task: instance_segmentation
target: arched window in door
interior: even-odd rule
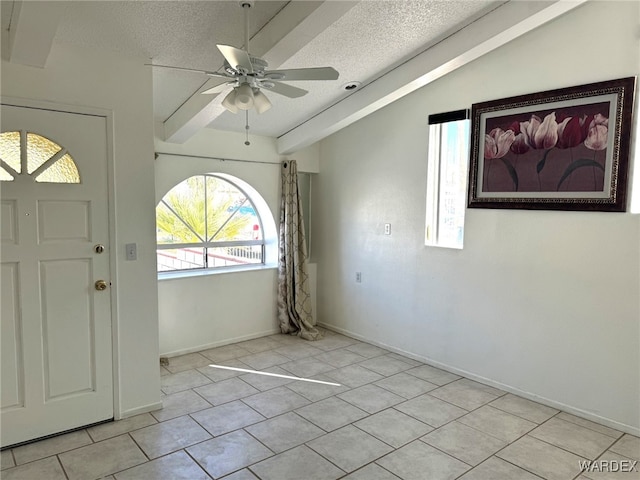
[[[19,175],[29,175],[38,183],[81,183],[78,169],[75,162],[67,150],[50,139],[36,133],[23,131],[0,132],[0,181],[14,181]]]

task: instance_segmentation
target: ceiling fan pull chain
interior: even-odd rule
[[[249,129],[248,114],[249,114],[248,110],[245,110],[246,126],[245,124],[246,137],[246,141],[243,143],[247,146],[251,145],[250,144],[249,137]]]

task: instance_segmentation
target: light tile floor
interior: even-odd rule
[[[261,480],[413,480],[561,480],[640,479],[639,466],[632,472],[581,472],[581,460],[607,460],[628,467],[640,459],[640,439],[447,372],[326,330],[324,339],[314,343],[283,335],[275,335],[174,358],[162,372],[163,409],[1,452],[2,480],[93,480],[198,480],[202,479]],[[209,367],[211,363],[340,383],[334,386]]]

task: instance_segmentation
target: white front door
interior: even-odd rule
[[[105,117],[15,106],[3,104],[0,109],[2,136],[0,146],[1,250],[1,337],[1,392],[0,435],[2,447],[113,418],[112,344],[109,254],[107,155],[107,122]]]

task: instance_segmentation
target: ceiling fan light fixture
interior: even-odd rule
[[[224,98],[222,102],[222,106],[232,113],[238,113],[238,108],[236,105],[235,100],[236,102],[237,92],[235,88]]]
[[[235,89],[236,93],[235,100],[235,106],[240,109],[244,110],[248,110],[252,108],[254,104],[254,93],[252,88],[248,83],[244,83]]]
[[[254,92],[254,106],[258,114],[260,114],[270,109],[272,105],[270,101],[267,96],[263,94],[260,90],[256,89]]]

